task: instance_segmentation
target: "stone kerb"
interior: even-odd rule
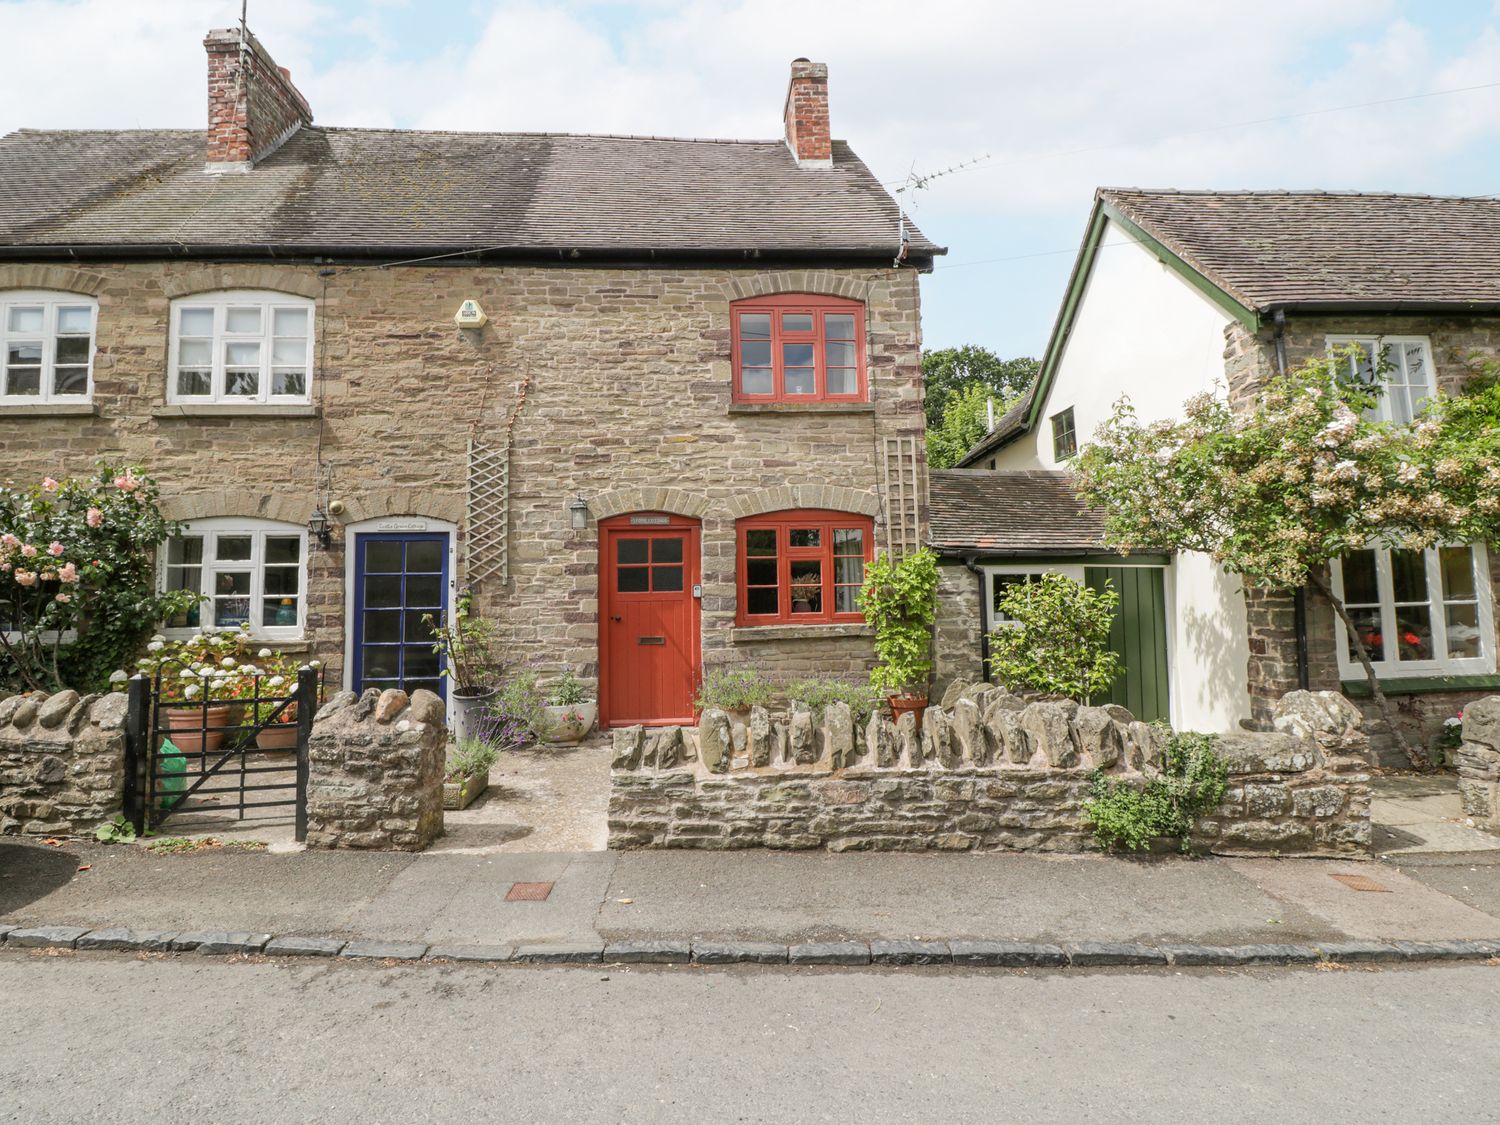
[[[86,834],[121,813],[124,781],[126,699],[123,693],[81,696],[70,689],[49,696],[44,694],[14,695],[0,700],[0,835]]]
[[[1473,819],[1478,827],[1500,832],[1500,696],[1488,696],[1466,705],[1463,713],[1462,742],[1455,755],[1458,774],[1458,785],[1464,814]]]
[[[429,846],[443,831],[442,786],[447,740],[442,699],[430,692],[420,689],[408,697],[404,691],[368,689],[361,697],[350,691],[340,692],[322,707],[315,718],[309,744],[308,826],[306,843],[311,847],[417,851]]]
[[[818,720],[805,707],[778,713],[755,707],[741,730],[722,710],[705,710],[696,729],[631,727],[615,731],[609,823],[611,847],[824,848],[831,850],[1019,850],[1078,851],[1095,846],[1082,809],[1096,773],[1140,785],[1161,767],[1168,739],[1165,729],[1135,720],[1123,707],[1026,700],[987,684],[961,686],[924,714],[920,732],[912,715],[895,724],[877,713],[858,729],[846,704],[832,703]],[[1336,693],[1295,693],[1278,708],[1285,730],[1225,736],[1220,745],[1231,774],[1224,802],[1200,824],[1199,845],[1215,852],[1338,855],[1367,850],[1370,841],[1368,779],[1359,713]]]

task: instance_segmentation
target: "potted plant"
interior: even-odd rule
[[[593,728],[597,715],[597,700],[588,696],[582,684],[570,670],[564,672],[551,689],[544,709],[545,725],[543,736],[548,742],[570,744],[580,741]]]
[[[270,751],[291,751],[297,746],[298,701],[294,700],[284,705],[282,701],[295,694],[301,663],[294,657],[262,648],[257,659],[259,673],[256,685],[259,698],[253,705],[253,725],[260,728],[255,735],[257,748]],[[319,661],[308,661],[309,667],[318,668]]]
[[[211,752],[221,747],[229,730],[237,726],[242,718],[243,701],[253,693],[253,679],[259,670],[247,662],[248,633],[245,628],[212,634],[197,634],[184,640],[170,641],[158,634],[148,643],[146,655],[137,661],[137,669],[152,680],[172,745],[179,751],[193,754]]]
[[[916,714],[918,727],[928,702],[928,688],[932,667],[932,629],[935,616],[935,594],[938,578],[935,554],[924,548],[897,561],[882,553],[868,568],[858,601],[860,610],[875,633],[874,647],[877,663],[870,676],[872,686],[886,693],[894,720],[909,711]]]
[[[429,613],[422,618],[432,632],[434,639],[433,650],[443,658],[443,675],[449,678],[452,688],[455,739],[461,741],[479,736],[481,722],[490,702],[497,693],[498,662],[495,656],[496,629],[493,624],[473,615],[471,597],[467,594],[460,596],[452,621],[440,623]]]
[[[484,739],[472,738],[459,741],[451,745],[448,751],[443,790],[443,805],[445,809],[461,810],[467,807],[487,789],[489,772],[498,758],[498,747]]]
[[[801,583],[793,582],[791,586],[791,613],[796,614],[803,614],[815,612],[814,600],[821,596],[821,584],[816,582],[805,582]]]

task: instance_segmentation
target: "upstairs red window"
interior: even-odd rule
[[[738,625],[804,624],[863,621],[855,601],[873,550],[873,526],[870,517],[831,511],[806,510],[781,512],[738,520]]]
[[[805,294],[784,294],[771,297],[747,299],[732,305],[732,336],[735,402],[864,402],[868,397],[864,344],[864,306],[857,301]]]

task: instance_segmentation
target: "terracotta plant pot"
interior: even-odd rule
[[[286,726],[271,725],[261,730],[256,734],[256,744],[259,749],[270,751],[291,751],[296,749],[297,743],[298,727],[294,724]]]
[[[227,728],[231,726],[232,706],[226,703],[207,706],[180,705],[164,708],[169,737],[174,746],[187,755],[215,751],[223,744]]]
[[[889,696],[887,701],[892,713],[892,720],[899,723],[902,713],[910,712],[915,715],[916,728],[919,733],[922,728],[923,715],[929,704],[928,696],[922,695],[903,694]]]

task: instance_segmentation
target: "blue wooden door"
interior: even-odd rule
[[[431,626],[424,621],[426,614],[439,623],[444,619],[447,600],[448,572],[448,534],[442,533],[369,533],[356,535],[353,659],[352,685],[355,691],[398,687],[409,693],[422,687],[446,696],[442,659],[434,652]]]

